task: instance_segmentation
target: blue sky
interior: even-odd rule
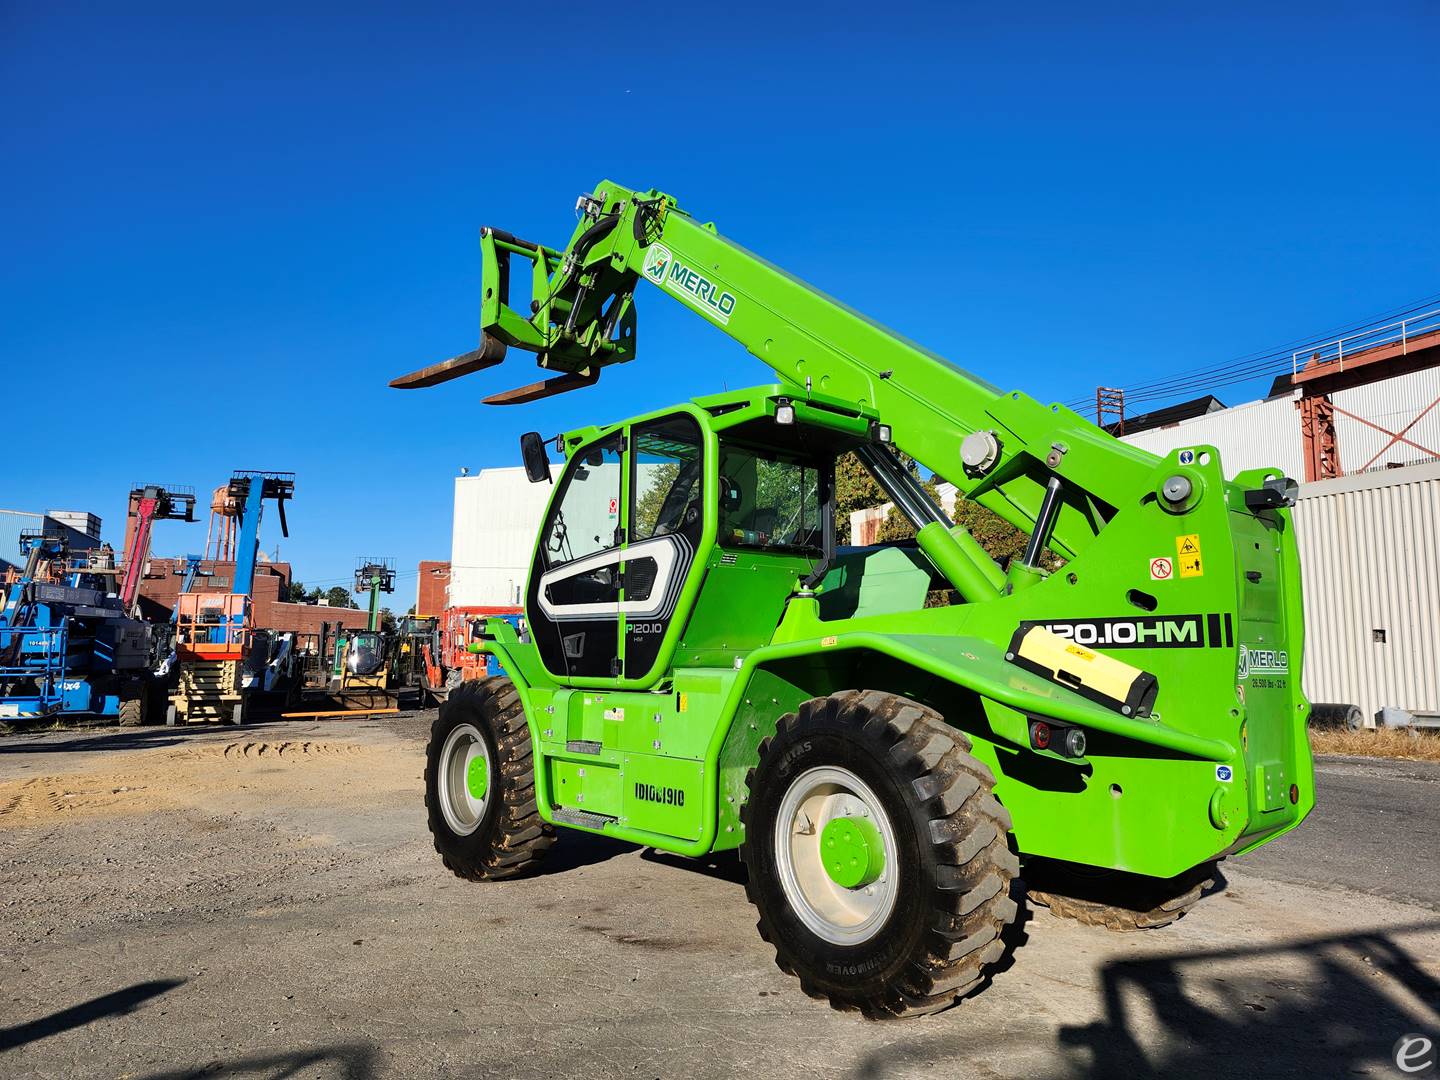
[[[481,396],[539,377],[522,353],[502,368],[424,392],[389,391],[389,377],[475,347],[481,224],[557,245],[569,237],[575,196],[602,178],[669,191],[728,236],[989,379],[1049,401],[1226,360],[1440,293],[1437,206],[1440,7],[1429,1],[1336,5],[1165,5],[823,4],[804,14],[775,3],[652,8],[491,5],[59,5],[0,3],[0,217],[6,254],[0,273],[0,395],[9,454],[0,474],[0,507],[92,509],[116,538],[133,480],[216,486],[235,468],[294,469],[299,484],[282,553],[309,584],[345,581],[358,554],[392,554],[402,571],[395,607],[413,599],[415,561],[449,554],[452,478],[460,468],[516,463],[518,433],[610,420],[709,391],[767,381],[759,362],[675,303],[641,286],[639,358],[590,390],[521,409],[485,408]],[[204,525],[163,527],[156,552],[175,554],[203,546]],[[1254,384],[1220,392],[1230,402],[1264,393]]]

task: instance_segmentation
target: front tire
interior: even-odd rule
[[[969,751],[969,741],[934,711],[906,698],[876,691],[849,691],[807,701],[779,721],[775,735],[761,743],[759,763],[747,778],[751,796],[742,811],[747,837],[740,851],[748,871],[747,893],[759,912],[759,932],[775,947],[777,965],[799,978],[803,991],[840,1009],[859,1010],[872,1019],[928,1013],[945,1009],[976,988],[1006,950],[1000,935],[1019,913],[1010,893],[1019,865],[1008,845],[1009,815],[992,795],[993,775]]]
[[[473,881],[503,879],[531,871],[554,842],[554,829],[540,817],[534,791],[533,761],[529,730],[520,700],[508,678],[494,677],[465,683],[453,691],[439,709],[427,747],[425,804],[434,844],[446,867],[458,876]]]

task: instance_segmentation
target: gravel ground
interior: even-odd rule
[[[1226,864],[1228,887],[1171,929],[1119,936],[1063,922],[1038,909],[1024,925],[1010,964],[983,993],[939,1017],[880,1025],[835,1013],[803,996],[756,934],[736,859],[699,864],[580,834],[565,834],[543,876],[496,886],[451,878],[431,850],[420,800],[423,744],[431,713],[224,729],[97,731],[15,736],[0,743],[0,1076],[294,1076],[645,1077],[893,1077],[1395,1076],[1390,1048],[1403,1033],[1440,1029],[1440,891],[1434,871],[1440,765],[1326,759],[1320,768],[1320,810],[1301,830],[1255,856]]]

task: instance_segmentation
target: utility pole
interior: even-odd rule
[[[1118,437],[1124,434],[1125,411],[1124,390],[1119,388],[1097,387],[1096,394],[1096,424],[1105,429],[1107,425],[1107,416],[1113,417],[1113,425],[1112,434]]]

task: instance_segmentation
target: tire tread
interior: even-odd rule
[[[1005,955],[1004,931],[1019,915],[1010,884],[1019,874],[1019,861],[1009,846],[1010,816],[993,796],[993,774],[970,751],[970,740],[935,710],[899,695],[873,690],[850,690],[807,701],[778,720],[775,734],[760,741],[757,766],[749,770],[745,781],[753,799],[758,774],[778,743],[785,746],[808,731],[831,731],[839,723],[869,741],[880,742],[885,761],[909,783],[900,785],[919,804],[929,826],[918,839],[929,846],[938,870],[929,924],[898,975],[881,988],[862,996],[824,990],[802,971],[796,957],[785,956],[769,926],[758,883],[765,872],[748,840],[740,850],[747,867],[747,896],[760,912],[759,933],[776,951],[776,965],[787,974],[798,975],[803,992],[845,1012],[855,1010],[875,1019],[931,1014],[950,1007],[984,984],[987,972]],[[747,799],[740,816],[749,831],[751,800]]]
[[[425,799],[429,827],[435,847],[447,869],[460,878],[471,881],[503,880],[533,871],[555,841],[555,829],[541,818],[534,793],[534,779],[529,729],[519,697],[508,677],[492,676],[486,679],[465,682],[450,692],[433,724],[427,751],[427,777],[436,774],[437,759],[456,712],[467,714],[466,719],[488,728],[496,744],[495,776],[499,779],[500,799],[494,836],[487,851],[477,858],[463,858],[442,848],[442,837],[447,831],[441,811],[427,783]]]

